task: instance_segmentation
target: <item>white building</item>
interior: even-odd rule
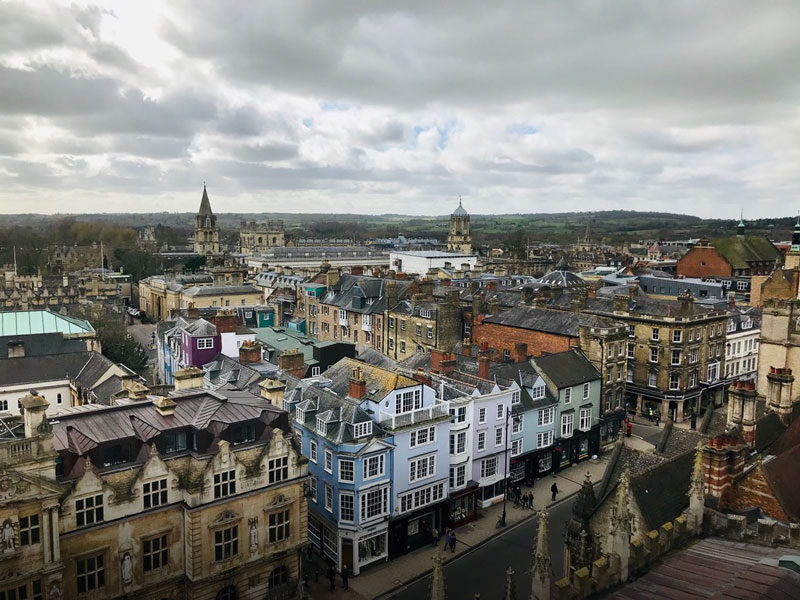
[[[438,251],[410,251],[402,252],[398,251],[389,253],[390,269],[411,275],[424,276],[432,269],[444,269],[473,270],[478,260],[477,255],[462,253],[453,253]]]
[[[761,313],[760,309],[749,307],[734,307],[728,322],[726,343],[725,378],[733,380],[754,380],[757,376],[759,343],[761,319]]]

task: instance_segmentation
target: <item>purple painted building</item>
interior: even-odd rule
[[[201,368],[205,364],[212,361],[215,356],[221,352],[222,345],[221,336],[215,325],[203,319],[189,320],[182,317],[178,317],[171,328],[164,333],[164,337],[159,343],[159,358],[163,357],[163,383],[170,385],[174,383],[173,373],[190,366]]]

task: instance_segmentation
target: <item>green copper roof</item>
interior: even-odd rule
[[[48,310],[32,310],[28,311],[0,312],[0,336],[15,336],[51,333],[75,334],[84,333],[94,333],[94,329],[88,321],[55,313]]]
[[[717,250],[731,265],[735,269],[747,269],[750,262],[772,262],[781,257],[780,251],[764,236],[736,236],[712,239],[712,243]]]

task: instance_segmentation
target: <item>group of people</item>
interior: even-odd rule
[[[532,491],[525,493],[522,492],[521,488],[518,484],[513,490],[514,502],[515,506],[521,507],[524,509],[529,509],[534,510],[534,497]],[[552,502],[556,501],[559,490],[556,482],[554,481],[551,486]]]
[[[648,410],[648,421],[653,422],[658,426],[660,425],[661,415],[660,411],[656,410],[651,406]]]
[[[336,582],[336,568],[333,563],[329,563],[327,571],[327,577],[330,583],[330,590],[334,590]],[[349,570],[347,565],[343,565],[340,573],[342,581],[342,588],[346,590],[349,589]]]

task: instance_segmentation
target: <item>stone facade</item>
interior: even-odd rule
[[[448,251],[468,254],[472,253],[472,241],[470,231],[470,216],[463,208],[459,199],[459,206],[452,214],[450,220],[450,227],[447,239]]]
[[[382,352],[395,360],[402,360],[417,352],[429,352],[434,349],[446,352],[452,352],[461,340],[462,323],[460,303],[457,290],[452,290],[451,294],[446,295],[444,301],[436,302],[423,294],[414,294],[409,301],[401,302],[388,310],[385,317],[386,327]]]
[[[199,211],[195,218],[194,245],[194,253],[201,255],[216,255],[220,253],[220,235],[219,228],[216,223],[216,218],[211,209],[209,200],[205,186],[204,187],[203,194]]]
[[[258,223],[254,221],[242,221],[240,229],[240,251],[244,254],[254,254],[262,252],[273,247],[286,246],[284,222],[279,220],[270,220],[265,223]]]

